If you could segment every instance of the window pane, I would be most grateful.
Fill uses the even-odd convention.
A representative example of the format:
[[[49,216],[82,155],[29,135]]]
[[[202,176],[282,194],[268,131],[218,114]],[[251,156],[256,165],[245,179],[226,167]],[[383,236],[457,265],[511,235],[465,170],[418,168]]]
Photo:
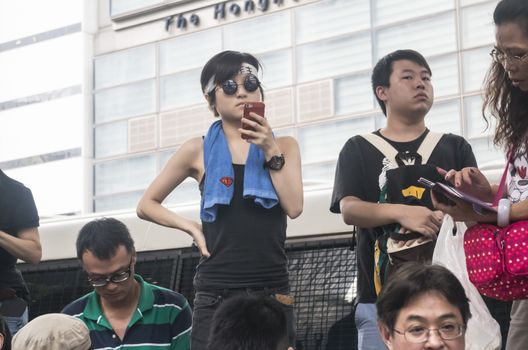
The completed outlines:
[[[372,132],[375,127],[373,117],[367,117],[365,118],[358,118],[342,121],[305,127],[298,130],[299,140],[303,163],[308,163],[328,160],[337,159],[340,151],[346,141],[354,135]]]
[[[81,84],[83,71],[83,62],[82,35],[78,33],[68,35],[36,44],[22,47],[18,49],[5,51],[0,54],[0,101],[5,101]]]
[[[200,78],[201,70],[195,70],[162,77],[160,77],[160,100],[161,110],[164,111],[171,109],[193,105],[202,103],[207,104],[201,91]]]
[[[83,1],[79,0],[18,0],[16,1],[0,1],[0,43],[2,43],[59,28],[82,22],[82,17]]]
[[[325,77],[367,69],[371,67],[371,57],[370,34],[362,34],[352,37],[340,38],[301,46],[297,48],[298,59],[297,63],[298,77],[299,82],[314,80]]]
[[[492,48],[490,47],[485,47],[464,52],[462,53],[463,66],[464,92],[480,90],[483,86],[484,79],[488,69],[491,65],[492,60],[489,54]]]
[[[95,119],[96,123],[100,123],[126,117],[136,116],[155,112],[155,79],[145,81],[124,86],[108,89],[95,93]]]
[[[488,167],[500,164],[504,167],[505,161],[505,152],[502,150],[496,148],[493,143],[492,138],[481,138],[469,140],[470,145],[471,144],[473,152],[476,158],[479,167]]]
[[[99,57],[95,59],[95,88],[98,89],[153,77],[155,74],[155,45],[148,45]]]
[[[411,48],[418,51],[425,56],[435,55],[456,50],[456,30],[453,11],[443,15],[382,29],[377,34],[377,55],[378,59],[390,52],[403,48]]]
[[[362,74],[360,75],[351,76],[335,80],[335,113],[338,115],[348,114],[368,110],[372,110],[374,107],[374,97],[371,86],[370,78],[370,74]]]
[[[458,72],[458,63],[456,53],[451,55],[437,57],[432,59],[428,59],[428,62],[431,68],[433,74],[432,78],[432,82],[434,89],[435,96],[438,97],[459,93]]]
[[[205,135],[210,125],[214,119],[212,112],[208,108],[205,102],[203,104],[188,108],[175,110],[170,112],[161,114],[160,117],[160,146],[164,147],[183,144],[187,140],[193,137]]]
[[[0,129],[2,133],[0,140],[0,161],[10,160],[75,148],[82,147],[83,108],[81,95],[77,95],[29,105],[22,107],[10,109],[0,112]]]
[[[490,44],[494,42],[494,35],[493,12],[496,6],[495,2],[484,4],[461,9],[461,19],[462,47],[466,48]]]
[[[383,128],[386,126],[387,118],[381,111],[381,109],[380,108],[380,113],[375,115],[374,118],[375,120],[376,130]],[[376,100],[376,106],[379,107],[379,105]]]
[[[71,213],[77,213],[81,211],[83,191],[84,186],[83,165],[84,160],[80,157],[57,161],[13,169],[5,171],[7,175],[23,183],[31,189],[40,217]]]
[[[370,24],[370,6],[369,1],[363,0],[330,0],[301,7],[295,10],[296,18],[296,39],[297,43],[303,43],[316,40],[369,28]]]
[[[460,2],[460,6],[465,6],[479,3],[491,1],[489,0],[459,0]]]
[[[160,153],[160,171],[166,165],[168,161],[177,150],[178,149],[172,149],[168,151],[164,151]]]
[[[220,30],[214,29],[182,36],[175,39],[164,41],[160,44],[159,52],[160,56],[160,74],[163,75],[195,68],[202,68],[210,58],[221,51],[222,40]]]
[[[335,169],[336,165],[334,161],[330,163],[326,162],[324,163],[320,163],[302,166],[303,184],[305,186],[327,184],[330,186],[333,184],[335,173]]]
[[[145,191],[135,191],[135,192],[116,194],[108,196],[99,197],[95,199],[95,211],[98,212],[118,210],[128,209],[132,209],[136,207],[144,192]]]
[[[264,90],[280,87],[292,84],[293,69],[292,68],[292,56],[291,49],[286,49],[288,50],[277,51],[260,55],[259,58],[263,67],[263,72],[264,76],[262,82]]]
[[[127,149],[128,125],[127,121],[121,121],[121,122],[106,124],[96,127],[95,132],[95,156],[98,158],[127,153]]]
[[[264,101],[266,105],[265,110],[266,117],[272,128],[274,128],[286,125],[292,125],[294,117],[293,100],[293,91],[290,87],[285,89],[277,90],[266,92]]]
[[[144,8],[156,5],[163,4],[164,0],[110,0],[110,8],[111,16],[115,16],[129,12],[134,11],[140,10]]]
[[[467,138],[480,137],[487,137],[494,132],[495,128],[495,119],[491,120],[490,128],[486,129],[486,122],[482,115],[482,104],[483,102],[481,96],[471,96],[473,97],[464,98],[464,105],[467,127]]]
[[[431,110],[426,117],[426,124],[429,129],[436,132],[445,133],[453,133],[461,136],[459,99],[434,104]]]
[[[154,178],[156,174],[156,158],[152,155],[146,155],[137,157],[117,160],[101,163],[95,165],[95,190],[96,196],[137,190],[146,188]]]
[[[255,19],[243,21],[233,24],[228,25],[224,27],[224,49],[248,52],[254,54],[286,47],[291,45],[291,36],[290,11],[282,11],[275,14],[258,17]]]
[[[274,133],[276,138],[277,137],[290,136],[295,137],[294,129],[290,128],[281,129],[279,130],[274,128]]]
[[[374,13],[374,21],[375,25],[380,25],[400,21],[414,17],[416,17],[447,10],[454,8],[454,1],[450,0],[422,0],[418,1],[398,0],[378,0],[374,2],[375,6]]]
[[[180,184],[177,188],[173,190],[169,196],[164,200],[163,204],[170,204],[174,205],[177,204],[196,203],[200,202],[200,194],[197,182],[193,179],[189,179]]]

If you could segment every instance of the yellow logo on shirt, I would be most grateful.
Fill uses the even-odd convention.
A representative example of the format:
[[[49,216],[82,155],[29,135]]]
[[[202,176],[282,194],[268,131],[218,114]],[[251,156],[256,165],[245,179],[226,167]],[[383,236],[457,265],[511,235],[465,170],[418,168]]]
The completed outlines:
[[[418,187],[414,186],[411,186],[407,188],[402,190],[402,193],[403,197],[414,197],[421,200],[423,195],[425,191],[425,188]]]

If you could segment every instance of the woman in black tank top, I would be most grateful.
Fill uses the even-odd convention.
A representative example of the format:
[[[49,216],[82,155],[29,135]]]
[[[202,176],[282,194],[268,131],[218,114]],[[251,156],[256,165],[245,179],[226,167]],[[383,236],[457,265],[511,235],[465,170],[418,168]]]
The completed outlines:
[[[204,67],[201,74],[202,91],[211,111],[220,119],[212,124],[205,138],[198,136],[185,142],[175,153],[162,171],[149,187],[138,204],[137,213],[140,218],[183,231],[190,235],[200,250],[201,256],[194,280],[195,295],[191,346],[193,350],[206,348],[214,311],[223,300],[244,293],[273,296],[283,304],[288,320],[289,343],[293,347],[295,336],[293,310],[293,298],[289,293],[289,284],[285,246],[287,217],[293,219],[301,214],[303,205],[300,152],[296,140],[291,137],[275,137],[262,109],[244,113],[245,106],[249,103],[256,105],[263,100],[264,94],[259,78],[260,62],[250,54],[232,51],[224,51],[211,58]],[[201,211],[201,223],[179,215],[161,205],[164,199],[188,177],[193,177],[199,184],[202,196]]]

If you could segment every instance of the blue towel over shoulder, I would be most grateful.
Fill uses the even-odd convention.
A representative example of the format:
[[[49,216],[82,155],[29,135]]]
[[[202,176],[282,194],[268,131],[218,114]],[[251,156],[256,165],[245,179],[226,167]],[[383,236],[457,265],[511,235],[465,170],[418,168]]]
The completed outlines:
[[[218,205],[229,205],[234,192],[233,181],[234,183],[234,172],[232,164],[232,159],[222,127],[222,123],[219,119],[211,125],[204,139],[204,157],[205,179],[201,203],[200,214],[201,220],[205,222],[214,222],[218,209]],[[243,190],[243,194],[244,198],[253,198],[256,203],[267,209],[274,207],[278,202],[278,198],[272,183],[269,171],[263,167],[265,161],[265,157],[263,151],[253,144],[251,144],[245,166]]]

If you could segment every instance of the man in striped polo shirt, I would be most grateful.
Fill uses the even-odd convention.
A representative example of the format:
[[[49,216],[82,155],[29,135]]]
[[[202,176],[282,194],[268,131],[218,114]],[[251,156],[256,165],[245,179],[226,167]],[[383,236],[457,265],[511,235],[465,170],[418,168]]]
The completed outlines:
[[[135,350],[150,349],[162,349],[185,350],[190,349],[190,336],[192,317],[190,307],[187,301],[182,295],[170,290],[147,283],[138,275],[134,274],[137,257],[133,241],[126,226],[121,222],[112,218],[104,218],[88,222],[80,231],[76,243],[77,255],[88,276],[88,281],[94,286],[94,291],[67,305],[62,312],[80,318],[89,328],[93,349],[126,349],[131,348]]]

